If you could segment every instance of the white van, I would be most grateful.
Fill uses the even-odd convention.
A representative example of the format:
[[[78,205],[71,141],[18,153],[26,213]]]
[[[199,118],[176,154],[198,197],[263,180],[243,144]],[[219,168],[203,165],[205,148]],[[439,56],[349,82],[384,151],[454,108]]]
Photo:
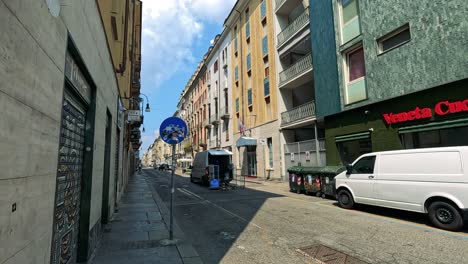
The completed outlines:
[[[369,153],[361,156],[351,165],[347,165],[346,170],[338,175],[335,179],[337,198],[340,206],[347,209],[351,209],[355,203],[359,203],[418,212],[427,213],[432,224],[440,228],[450,230],[460,230],[464,225],[463,220],[468,221],[468,146],[454,147],[417,149]]]
[[[215,149],[199,152],[196,154],[193,162],[193,166],[190,177],[191,182],[199,181],[208,186],[209,181],[214,177],[218,178],[220,182],[231,181],[233,177],[232,164],[232,152],[222,149]]]

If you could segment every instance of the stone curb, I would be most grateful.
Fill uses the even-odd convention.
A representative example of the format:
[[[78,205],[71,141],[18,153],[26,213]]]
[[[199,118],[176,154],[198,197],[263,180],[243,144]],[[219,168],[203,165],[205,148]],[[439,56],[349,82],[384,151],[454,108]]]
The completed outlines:
[[[198,253],[193,247],[190,243],[188,243],[183,232],[177,224],[176,220],[174,218],[173,222],[174,232],[174,236],[177,241],[176,246],[178,250],[184,264],[204,264]],[[164,222],[166,223],[167,227],[169,227],[170,219],[170,212],[169,210],[153,186],[147,182],[147,183],[151,190],[154,200],[159,208],[162,217]],[[147,174],[145,172],[144,176],[146,181],[146,179]]]

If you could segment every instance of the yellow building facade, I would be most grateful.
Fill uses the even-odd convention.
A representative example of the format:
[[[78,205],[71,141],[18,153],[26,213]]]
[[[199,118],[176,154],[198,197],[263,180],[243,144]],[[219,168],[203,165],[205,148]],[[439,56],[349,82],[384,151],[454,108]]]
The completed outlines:
[[[238,175],[280,179],[280,140],[278,130],[279,126],[278,119],[276,61],[275,38],[273,14],[273,4],[271,0],[239,0],[235,5],[225,21],[225,27],[229,28],[231,37],[231,68],[235,71],[232,75],[233,113],[233,124],[238,126],[234,133],[234,137],[236,144],[234,151],[234,159]]]

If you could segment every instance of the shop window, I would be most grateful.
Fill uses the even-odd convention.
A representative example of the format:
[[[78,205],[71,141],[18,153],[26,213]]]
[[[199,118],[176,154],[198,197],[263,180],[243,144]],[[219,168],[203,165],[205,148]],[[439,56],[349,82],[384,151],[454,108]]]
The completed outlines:
[[[401,140],[403,145],[406,149],[423,148],[439,147],[462,146],[468,146],[468,137],[465,135],[468,135],[468,125],[463,127],[457,127],[438,130],[423,131],[419,132],[405,133],[401,135]]]
[[[352,170],[352,174],[371,174],[374,172],[375,156],[371,156],[367,157],[364,157],[357,161]]]
[[[349,104],[367,99],[367,96],[365,84],[365,78],[366,72],[365,68],[364,51],[361,46],[346,53],[346,91],[346,104]]]
[[[399,28],[384,36],[377,40],[379,47],[379,53],[381,54],[398,47],[406,43],[408,43],[411,39],[409,24],[407,24],[402,27]]]
[[[358,139],[354,140],[340,141],[337,140],[336,144],[340,155],[341,160],[343,164],[349,164],[351,163],[360,156],[364,154],[372,152],[372,145],[371,138],[370,137],[366,138]]]

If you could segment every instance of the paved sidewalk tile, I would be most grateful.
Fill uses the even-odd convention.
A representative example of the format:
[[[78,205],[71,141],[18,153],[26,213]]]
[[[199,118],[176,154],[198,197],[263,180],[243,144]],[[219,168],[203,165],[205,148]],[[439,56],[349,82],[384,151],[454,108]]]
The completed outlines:
[[[168,238],[168,228],[161,215],[160,207],[155,200],[152,192],[142,173],[136,173],[129,181],[127,191],[122,198],[118,207],[109,224],[104,227],[105,231],[100,246],[96,251],[90,263],[95,264],[125,264],[129,263],[133,264],[170,263],[178,264],[187,263],[198,263],[199,258],[195,257],[186,260],[186,257],[198,256],[197,252],[192,252],[186,244],[168,245],[163,241]]]

